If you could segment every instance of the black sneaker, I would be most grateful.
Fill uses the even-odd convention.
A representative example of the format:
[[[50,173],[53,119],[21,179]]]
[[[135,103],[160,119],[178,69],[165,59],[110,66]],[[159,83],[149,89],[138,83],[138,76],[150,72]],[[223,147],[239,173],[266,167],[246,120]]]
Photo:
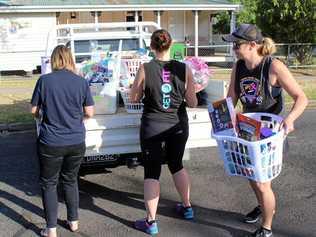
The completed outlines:
[[[272,231],[264,228],[262,227],[261,227],[258,229],[253,233],[248,237],[273,237]]]
[[[262,213],[261,208],[260,210],[260,206],[256,206],[258,207],[255,207],[252,211],[247,214],[246,215],[244,219],[244,222],[247,223],[256,223],[259,219],[259,218]]]

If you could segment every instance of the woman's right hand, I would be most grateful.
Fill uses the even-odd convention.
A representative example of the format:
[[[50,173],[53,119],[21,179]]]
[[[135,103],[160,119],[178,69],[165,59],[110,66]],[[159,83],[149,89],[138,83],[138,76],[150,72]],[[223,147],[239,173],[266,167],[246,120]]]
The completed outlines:
[[[294,120],[288,117],[286,117],[282,122],[280,125],[280,130],[283,129],[284,129],[284,134],[285,136],[289,134],[290,132],[294,131]]]

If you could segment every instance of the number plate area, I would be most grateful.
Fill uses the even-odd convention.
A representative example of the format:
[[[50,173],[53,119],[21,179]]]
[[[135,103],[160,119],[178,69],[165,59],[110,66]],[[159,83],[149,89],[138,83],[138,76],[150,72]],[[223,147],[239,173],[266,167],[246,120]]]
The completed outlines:
[[[85,156],[84,159],[84,163],[91,163],[108,162],[113,162],[117,161],[120,157],[120,155],[118,154],[101,154],[103,155],[99,155]]]

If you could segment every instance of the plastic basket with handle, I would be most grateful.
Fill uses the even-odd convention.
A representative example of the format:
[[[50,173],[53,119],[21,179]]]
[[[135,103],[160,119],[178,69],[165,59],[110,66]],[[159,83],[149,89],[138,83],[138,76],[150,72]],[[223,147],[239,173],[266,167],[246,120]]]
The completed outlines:
[[[124,59],[123,62],[125,62],[127,65],[128,71],[132,79],[133,77],[133,80],[136,76],[138,70],[141,64],[145,62],[148,62],[148,60],[140,58],[135,58],[131,59]]]
[[[119,89],[119,90],[123,100],[125,109],[129,113],[142,113],[143,109],[143,104],[141,103],[132,103],[130,100],[130,89],[122,88]]]
[[[264,126],[272,129],[275,134],[267,138],[256,141],[248,141],[237,137],[220,135],[212,133],[212,137],[216,139],[218,146],[220,156],[224,163],[224,167],[227,174],[233,176],[241,176],[259,182],[266,182],[272,180],[280,174],[282,167],[282,162],[284,134],[284,130],[279,130],[279,126],[283,119],[279,116],[267,113],[246,113],[245,115],[262,122]]]

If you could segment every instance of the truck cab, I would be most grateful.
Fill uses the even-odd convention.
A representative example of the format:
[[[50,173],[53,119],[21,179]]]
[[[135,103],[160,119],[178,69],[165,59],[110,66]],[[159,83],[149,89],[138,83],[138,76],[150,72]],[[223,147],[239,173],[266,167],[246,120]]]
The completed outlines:
[[[60,44],[64,44],[71,48],[76,64],[78,64],[86,60],[91,60],[95,54],[101,51],[105,53],[108,52],[119,52],[123,58],[136,52],[140,49],[148,49],[152,32],[160,28],[155,22],[114,22],[116,23],[82,24],[76,24],[58,25],[56,28],[56,38],[57,42],[53,45]],[[47,46],[47,55],[49,55],[53,48],[51,44]],[[48,38],[47,42],[52,42]]]

